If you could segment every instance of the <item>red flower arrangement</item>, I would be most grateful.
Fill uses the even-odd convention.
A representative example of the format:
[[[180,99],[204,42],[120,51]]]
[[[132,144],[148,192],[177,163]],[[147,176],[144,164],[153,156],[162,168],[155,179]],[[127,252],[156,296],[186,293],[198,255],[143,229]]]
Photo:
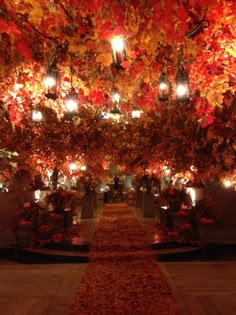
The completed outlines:
[[[213,223],[216,216],[216,206],[215,202],[211,199],[207,198],[204,198],[204,199],[197,201],[196,205],[193,208],[194,214],[199,223],[202,223],[206,224]]]
[[[46,233],[49,233],[52,229],[49,225],[45,224],[42,224],[38,229],[39,233],[44,233],[42,234]]]
[[[52,192],[45,197],[47,205],[51,204],[55,213],[59,213],[57,214],[63,213],[66,207],[71,207],[73,203],[75,197],[74,193],[60,189],[57,190]]]
[[[40,205],[38,203],[34,202],[25,202],[17,211],[17,216],[19,220],[20,221],[22,225],[22,222],[32,222],[37,217],[38,213],[41,209]],[[26,224],[28,223],[24,223]]]

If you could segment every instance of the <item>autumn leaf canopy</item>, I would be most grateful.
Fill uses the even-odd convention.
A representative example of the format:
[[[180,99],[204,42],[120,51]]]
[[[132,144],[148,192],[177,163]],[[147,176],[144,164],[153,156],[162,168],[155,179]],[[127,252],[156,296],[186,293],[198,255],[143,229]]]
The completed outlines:
[[[164,164],[176,172],[187,170],[193,164],[202,176],[233,174],[236,165],[235,114],[236,66],[235,1],[211,0],[123,0],[117,1],[93,0],[87,1],[64,0],[36,1],[0,0],[0,111],[1,115],[0,170],[12,169],[16,165],[26,164],[35,169],[45,170],[56,165],[63,166],[71,160],[81,160],[90,167],[92,171],[102,174],[109,164],[115,164],[128,173],[145,169],[160,170]],[[183,65],[189,77],[190,87],[190,100],[186,102],[176,102],[175,81],[179,64]],[[55,63],[59,71],[58,94],[57,99],[48,99],[45,95],[44,77],[51,63]],[[79,97],[79,114],[71,119],[65,119],[65,98],[72,85]],[[121,95],[120,106],[122,117],[119,123],[104,118],[103,113],[111,111],[113,104],[110,97],[115,88]],[[125,59],[116,67],[111,42],[115,36],[122,37],[125,41]],[[159,101],[158,96],[158,83],[161,73],[165,73],[171,85],[171,94],[168,101]],[[39,123],[32,122],[31,115],[35,108],[43,113],[44,120]],[[131,119],[132,109],[141,109],[141,119]]]

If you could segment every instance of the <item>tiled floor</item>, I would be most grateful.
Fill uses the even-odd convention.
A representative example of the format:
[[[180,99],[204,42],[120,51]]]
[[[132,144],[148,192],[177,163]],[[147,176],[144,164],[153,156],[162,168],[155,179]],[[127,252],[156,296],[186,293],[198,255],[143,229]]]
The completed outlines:
[[[66,264],[60,265],[56,264],[44,265],[25,265],[21,264],[9,265],[0,265],[0,315],[65,315],[67,311],[68,307],[71,303],[76,290],[82,275],[86,268],[87,264]]]
[[[65,315],[68,307],[71,302],[82,275],[86,268],[87,264],[61,264],[25,265],[2,260],[0,264],[0,315]],[[220,261],[214,262],[177,262],[159,263],[171,286],[184,315],[234,315],[236,307],[236,265],[234,261]],[[87,242],[91,239],[97,221],[99,217],[99,211],[97,217],[93,219],[80,220],[81,236],[74,242]],[[143,219],[141,210],[135,210],[137,217],[150,235],[150,241],[154,238],[156,226],[155,219]]]
[[[236,315],[236,266],[235,262],[224,261],[210,262],[183,262],[159,263],[162,269],[167,278],[170,282],[178,302],[181,307],[183,315]]]

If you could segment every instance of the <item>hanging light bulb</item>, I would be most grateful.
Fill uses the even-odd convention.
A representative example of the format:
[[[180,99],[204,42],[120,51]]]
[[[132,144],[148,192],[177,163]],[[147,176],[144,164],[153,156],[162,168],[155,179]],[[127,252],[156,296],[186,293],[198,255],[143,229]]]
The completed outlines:
[[[45,95],[48,99],[52,99],[54,100],[58,98],[58,94],[57,96],[58,91],[59,73],[59,71],[55,63],[53,63],[48,69],[47,73],[46,73],[44,81],[47,91]]]
[[[184,102],[190,101],[189,100],[190,95],[189,80],[188,74],[187,72],[182,65],[181,65],[178,70],[176,77],[176,97],[177,101]]]
[[[36,122],[38,122],[42,121],[43,117],[42,112],[38,110],[33,110],[32,113],[32,120]]]
[[[72,87],[70,92],[66,95],[65,101],[66,113],[71,114],[76,114],[78,111],[78,94],[73,87]]]
[[[114,64],[116,68],[121,69],[121,63],[126,60],[126,55],[125,42],[123,38],[119,36],[120,37],[115,37],[111,40],[111,44],[113,52],[113,58]]]
[[[170,93],[170,83],[165,73],[162,72],[159,79],[158,86],[158,99],[161,101],[167,101],[169,97]]]

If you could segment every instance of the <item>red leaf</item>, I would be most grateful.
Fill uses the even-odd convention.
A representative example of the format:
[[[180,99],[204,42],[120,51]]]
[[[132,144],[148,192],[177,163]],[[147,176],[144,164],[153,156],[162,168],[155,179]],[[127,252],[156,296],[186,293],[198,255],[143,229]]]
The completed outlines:
[[[130,70],[130,75],[133,79],[134,78],[141,72],[142,72],[142,71],[144,67],[144,63],[140,61],[138,61]]]
[[[32,52],[29,46],[29,44],[27,40],[23,40],[19,41],[16,45],[16,48],[24,58],[31,58],[32,56]]]
[[[1,18],[0,19],[0,24],[1,34],[3,32],[7,32],[8,28],[8,23],[6,23],[6,21]]]
[[[210,115],[206,115],[204,120],[202,124],[202,127],[206,127],[211,124],[215,121],[215,117]]]

